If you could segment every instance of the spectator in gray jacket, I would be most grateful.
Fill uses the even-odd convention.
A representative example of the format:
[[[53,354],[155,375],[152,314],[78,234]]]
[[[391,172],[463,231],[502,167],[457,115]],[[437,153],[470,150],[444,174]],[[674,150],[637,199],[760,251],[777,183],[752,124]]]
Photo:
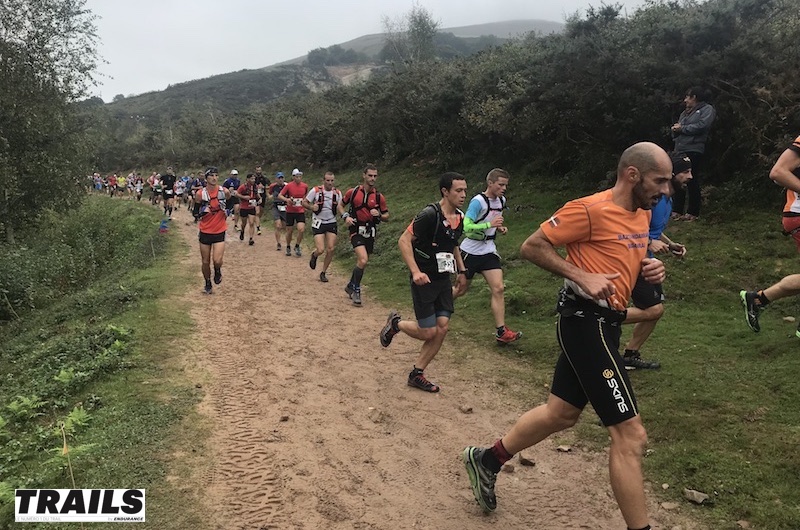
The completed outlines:
[[[710,129],[716,116],[716,112],[713,106],[709,104],[710,92],[701,86],[693,86],[687,92],[684,99],[685,108],[677,122],[671,127],[671,131],[675,146],[675,152],[685,153],[691,160],[693,179],[689,181],[687,193],[681,190],[675,193],[673,200],[673,209],[672,218],[693,221],[700,215],[701,197],[700,191],[702,163],[705,157],[705,146]],[[688,193],[688,205],[685,203]],[[687,210],[684,215],[684,206]]]

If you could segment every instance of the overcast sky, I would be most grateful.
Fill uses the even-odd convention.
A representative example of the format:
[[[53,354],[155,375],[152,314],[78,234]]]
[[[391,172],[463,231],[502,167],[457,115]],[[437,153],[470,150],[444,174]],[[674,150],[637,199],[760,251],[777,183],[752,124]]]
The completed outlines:
[[[87,0],[86,7],[99,17],[96,22],[99,40],[97,48],[106,64],[101,64],[94,93],[108,102],[117,94],[130,95],[165,89],[167,85],[239,70],[260,68],[301,56],[313,49],[345,42],[363,35],[383,32],[381,17],[400,18],[413,8],[413,0],[279,0]],[[600,0],[420,0],[418,4],[428,10],[443,28],[519,19],[540,19],[563,22],[566,16],[591,5],[601,6]],[[623,4],[631,14],[645,0],[612,0],[606,4]]]

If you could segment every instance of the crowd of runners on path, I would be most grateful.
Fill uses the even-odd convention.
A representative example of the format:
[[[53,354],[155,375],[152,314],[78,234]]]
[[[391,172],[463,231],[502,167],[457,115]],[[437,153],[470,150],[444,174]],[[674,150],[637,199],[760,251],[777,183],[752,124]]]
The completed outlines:
[[[627,371],[660,368],[660,362],[642,359],[639,350],[663,314],[665,266],[656,256],[684,257],[688,249],[663,234],[670,219],[695,220],[697,216],[679,215],[673,208],[673,197],[684,192],[693,179],[693,159],[685,153],[668,153],[655,144],[643,142],[631,146],[620,155],[614,188],[568,202],[540,225],[521,246],[521,257],[565,279],[557,300],[557,337],[561,350],[547,402],[523,414],[507,434],[487,447],[468,446],[461,454],[476,501],[486,513],[496,509],[495,482],[502,465],[515,454],[575,424],[589,402],[610,432],[609,466],[612,489],[629,530],[650,529],[640,463],[647,438]],[[222,184],[218,169],[210,166],[201,174],[176,177],[171,167],[144,179],[134,171],[126,177],[90,177],[96,190],[141,201],[145,187],[150,190],[149,199],[170,220],[175,209],[187,208],[197,224],[205,293],[210,295],[221,282],[226,233],[231,228],[241,241],[254,245],[266,211],[273,223],[276,251],[301,258],[307,212],[311,212],[312,248],[308,265],[324,284],[338,237],[339,222],[347,231],[356,261],[344,291],[354,306],[362,307],[361,284],[381,223],[390,220],[387,199],[377,188],[378,168],[369,164],[363,170],[361,183],[343,192],[335,188],[335,174],[326,171],[318,185],[308,186],[300,169],[291,171],[289,183],[281,171],[267,178],[258,166],[241,181],[237,170],[231,170]],[[485,190],[466,203],[467,179],[457,172],[443,173],[438,180],[439,201],[424,206],[404,230],[397,243],[408,270],[414,319],[404,319],[393,310],[378,335],[381,346],[388,347],[399,332],[423,343],[407,380],[409,386],[435,394],[441,389],[423,374],[445,341],[456,298],[465,295],[476,274],[483,276],[489,287],[498,345],[519,341],[523,334],[506,326],[502,263],[495,240],[509,231],[504,219],[509,173],[497,167],[487,173]],[[775,164],[769,178],[788,189],[783,225],[800,249],[800,137],[796,139]],[[759,332],[759,314],[769,302],[800,293],[800,275],[789,275],[768,289],[740,292],[748,327]],[[632,336],[620,355],[621,325],[634,324]],[[567,247],[566,259],[556,252],[556,247]]]

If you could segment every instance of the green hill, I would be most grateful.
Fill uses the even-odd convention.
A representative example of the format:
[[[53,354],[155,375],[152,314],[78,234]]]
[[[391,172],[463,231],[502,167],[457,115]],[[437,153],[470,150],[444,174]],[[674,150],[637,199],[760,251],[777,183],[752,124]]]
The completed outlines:
[[[172,85],[166,89],[120,99],[107,105],[107,110],[116,119],[144,118],[165,115],[177,118],[184,108],[202,105],[224,112],[235,112],[256,103],[265,103],[281,97],[320,91],[370,75],[369,71],[377,66],[379,56],[384,44],[384,34],[370,34],[337,45],[344,50],[350,49],[371,59],[371,63],[352,68],[313,66],[308,66],[307,55],[259,69],[237,71]],[[563,27],[561,23],[539,20],[517,20],[504,22],[441,29],[439,46],[444,58],[470,54],[492,45],[501,44],[509,38],[530,32],[551,33],[560,31]]]

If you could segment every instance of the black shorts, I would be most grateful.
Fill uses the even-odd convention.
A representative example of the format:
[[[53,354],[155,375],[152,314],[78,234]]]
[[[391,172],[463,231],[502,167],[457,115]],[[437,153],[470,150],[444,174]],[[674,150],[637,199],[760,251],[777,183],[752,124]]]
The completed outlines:
[[[469,281],[473,278],[475,274],[488,270],[501,269],[500,257],[494,253],[479,255],[471,254],[461,251],[462,258],[467,272],[466,277]]]
[[[296,213],[286,212],[286,226],[293,226],[301,223],[305,224],[306,220],[305,214],[304,212],[300,213]]]
[[[374,250],[375,237],[367,238],[357,233],[353,233],[350,237],[351,244],[354,249],[360,246],[364,246],[366,248],[368,255],[372,254]]]
[[[420,326],[426,328],[435,327],[436,323],[436,317],[445,316],[449,318],[454,311],[454,306],[452,292],[452,284],[449,276],[442,279],[433,280],[428,284],[420,286],[411,281],[411,289],[413,305],[416,318]]]
[[[285,224],[286,220],[286,211],[284,210],[282,211],[278,209],[278,205],[277,204],[273,204],[272,211],[273,216],[273,220],[280,220],[284,222]]]
[[[239,214],[242,219],[246,219],[248,216],[252,215],[256,215],[256,210],[254,209],[244,209],[240,207]]]
[[[200,244],[207,245],[211,245],[216,243],[224,242],[226,233],[222,232],[217,234],[210,234],[199,232],[199,240]]]
[[[313,235],[321,235],[327,233],[338,234],[338,226],[336,221],[321,224],[317,229],[312,226],[312,231]]]
[[[634,306],[640,309],[646,309],[663,303],[665,299],[662,284],[651,284],[645,281],[643,277],[639,276],[631,294],[631,298]]]
[[[240,199],[231,195],[231,197],[230,198],[226,200],[226,204],[230,206],[231,208],[236,205],[240,205]]]
[[[557,323],[557,338],[562,351],[556,365],[550,392],[581,410],[590,402],[605,426],[615,425],[634,417],[639,413],[628,374],[619,352],[621,326],[626,313],[603,308],[585,299],[576,304],[559,305],[559,315]]]

